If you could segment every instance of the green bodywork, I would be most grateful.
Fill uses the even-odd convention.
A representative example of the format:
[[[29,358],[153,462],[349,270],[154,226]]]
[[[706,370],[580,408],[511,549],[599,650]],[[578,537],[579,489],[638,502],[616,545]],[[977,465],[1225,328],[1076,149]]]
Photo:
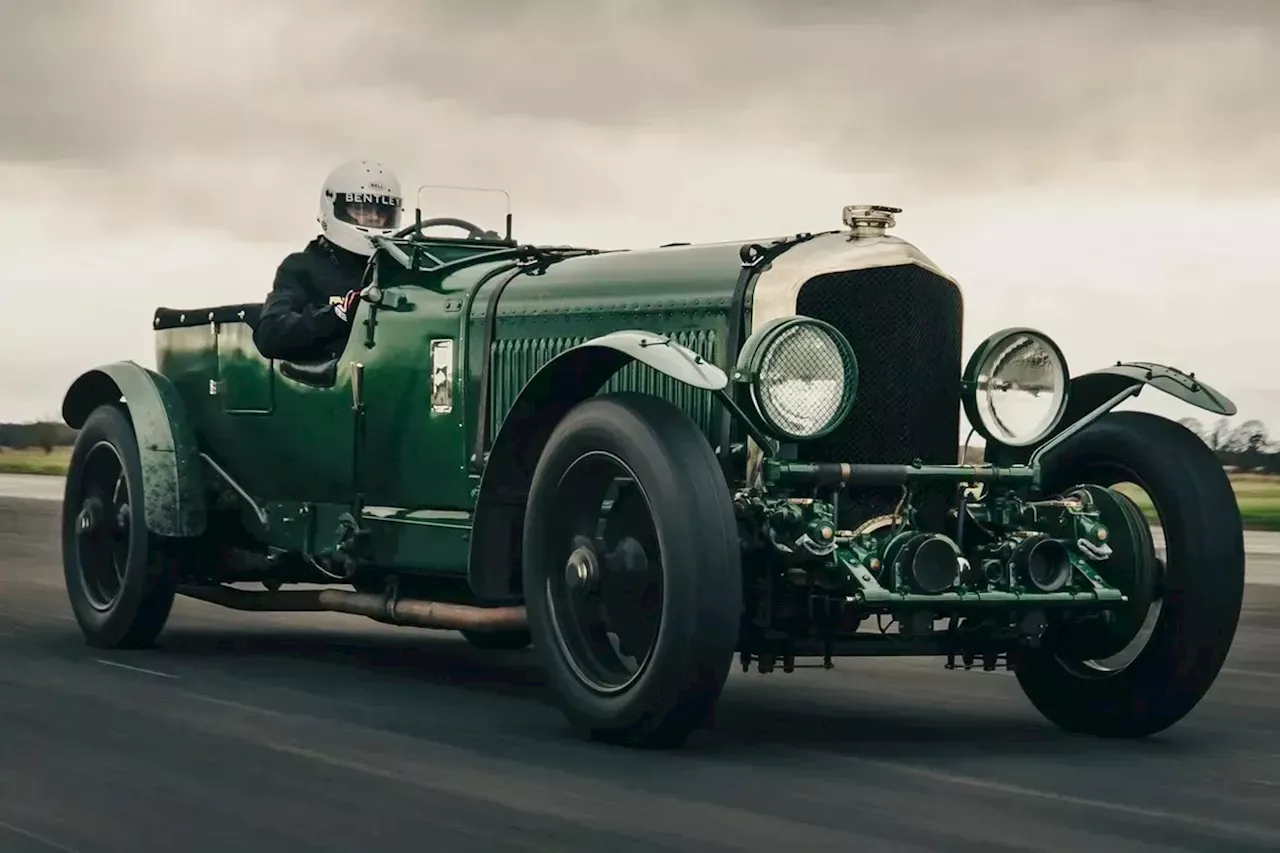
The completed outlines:
[[[716,365],[723,359],[729,308],[741,264],[738,243],[618,253],[552,252],[540,260],[518,249],[433,242],[424,244],[441,266],[410,271],[384,253],[376,270],[382,304],[361,303],[330,383],[321,388],[290,377],[282,365],[258,355],[249,323],[234,318],[156,330],[156,373],[136,373],[154,378],[159,408],[132,390],[125,394],[148,420],[172,421],[185,465],[198,447],[230,475],[261,509],[265,527],[252,506],[243,505],[244,526],[270,547],[316,556],[332,555],[339,544],[340,519],[354,510],[366,528],[370,560],[384,570],[466,576],[475,551],[495,547],[501,536],[471,537],[474,514],[501,516],[507,490],[523,486],[511,465],[524,456],[537,460],[533,436],[549,434],[554,399],[563,408],[596,392],[626,389],[659,394],[680,404],[713,437],[721,408],[710,391],[689,384],[628,356],[602,362],[598,347],[575,359],[554,357],[620,329],[662,334]],[[198,481],[182,476],[182,526],[175,527],[162,492],[147,504],[159,532],[197,534],[202,517]],[[75,427],[93,406],[113,396],[89,372],[68,393],[65,417]],[[432,405],[432,352],[452,346],[447,405]],[[487,327],[493,320],[492,375],[484,377]],[[582,365],[604,369],[600,387],[588,387]],[[352,381],[360,364],[360,411],[356,411]],[[479,420],[485,422],[485,448],[476,447]],[[477,571],[472,584],[485,589],[486,575]],[[532,392],[519,407],[516,400],[527,384]],[[475,461],[487,453],[496,454],[487,467]],[[496,316],[491,302],[501,292]]]
[[[303,368],[320,379],[300,379],[299,368],[262,358],[253,344],[248,312],[222,307],[156,328],[156,371],[125,363],[89,370],[68,391],[63,417],[77,427],[94,407],[124,397],[143,448],[148,527],[158,535],[201,536],[212,506],[230,507],[255,545],[386,575],[455,579],[478,604],[519,600],[520,529],[527,489],[544,443],[563,414],[593,394],[625,389],[659,395],[683,408],[722,456],[742,519],[791,563],[834,598],[889,612],[906,607],[1091,606],[1100,611],[1125,600],[1125,573],[1109,574],[1082,556],[1101,528],[1129,526],[1130,520],[1104,497],[1045,502],[1029,447],[1010,454],[994,448],[996,466],[935,465],[850,473],[903,488],[903,500],[892,522],[869,531],[839,530],[829,500],[812,498],[814,485],[845,463],[880,460],[796,461],[786,445],[759,435],[766,458],[760,482],[746,483],[746,463],[729,453],[760,434],[744,417],[735,357],[751,326],[752,294],[745,275],[791,245],[781,240],[767,257],[744,255],[742,242],[611,252],[458,240],[381,241],[374,272],[377,300],[361,302],[344,352],[333,365]],[[901,569],[919,532],[915,503],[931,492],[951,493],[979,484],[991,493],[962,511],[976,531],[957,547],[969,566],[962,585],[943,593],[912,590]],[[1230,402],[1202,384],[1182,385],[1163,368],[1143,363],[1077,377],[1060,432],[1124,389],[1149,383],[1213,411],[1235,411]],[[1000,568],[1027,537],[1060,540],[1070,551],[1071,581],[1053,593],[1030,591]],[[1138,534],[1121,529],[1123,542]]]

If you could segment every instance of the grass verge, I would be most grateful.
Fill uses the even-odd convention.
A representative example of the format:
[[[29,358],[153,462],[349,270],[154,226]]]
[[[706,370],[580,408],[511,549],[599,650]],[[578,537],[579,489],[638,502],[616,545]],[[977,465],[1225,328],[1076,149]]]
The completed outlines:
[[[1261,475],[1232,475],[1231,479],[1246,529],[1280,531],[1280,477]],[[0,474],[27,474],[64,475],[70,454],[70,447],[54,448],[48,455],[41,449],[24,449],[0,448]],[[1122,486],[1121,490],[1133,497],[1150,520],[1157,521],[1152,506],[1141,491],[1128,486]]]
[[[56,447],[46,454],[43,449],[26,449],[0,448],[0,474],[35,474],[65,476],[71,451],[71,447]]]
[[[1280,531],[1280,477],[1254,474],[1230,475],[1245,528],[1251,530]],[[1154,510],[1145,493],[1135,487],[1125,484],[1118,489],[1133,499],[1152,523],[1159,523]]]

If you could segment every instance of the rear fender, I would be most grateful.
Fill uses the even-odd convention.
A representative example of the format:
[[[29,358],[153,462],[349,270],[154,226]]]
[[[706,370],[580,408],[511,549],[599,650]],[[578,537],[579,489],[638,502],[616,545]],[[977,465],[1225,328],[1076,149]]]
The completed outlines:
[[[1015,448],[995,442],[987,442],[985,461],[998,465],[1025,464],[1037,448],[1058,435],[1128,388],[1155,388],[1203,410],[1226,417],[1236,415],[1237,406],[1223,394],[1196,377],[1194,373],[1185,373],[1175,368],[1150,362],[1118,362],[1111,365],[1071,379],[1068,403],[1061,421],[1050,435],[1035,445]]]
[[[83,373],[69,387],[62,404],[62,418],[72,428],[79,429],[98,406],[124,401],[138,442],[141,464],[147,530],[157,535],[177,537],[199,536],[205,531],[206,515],[198,446],[179,393],[168,379],[131,361],[122,361],[98,367]]]
[[[693,351],[660,334],[641,330],[620,330],[569,348],[549,361],[522,387],[500,429],[484,464],[475,511],[469,558],[469,581],[475,595],[487,601],[513,600],[513,574],[519,570],[520,539],[526,493],[544,447],[557,424],[575,405],[595,395],[617,372],[636,360],[686,385],[717,393],[728,385],[728,375]],[[517,575],[514,590],[520,589]]]

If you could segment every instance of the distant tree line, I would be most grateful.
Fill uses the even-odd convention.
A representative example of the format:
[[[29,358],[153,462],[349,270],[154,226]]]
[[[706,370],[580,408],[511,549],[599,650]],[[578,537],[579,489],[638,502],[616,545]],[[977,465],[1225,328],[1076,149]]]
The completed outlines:
[[[1187,417],[1179,422],[1202,438],[1217,454],[1224,466],[1248,472],[1280,474],[1280,442],[1273,442],[1265,425],[1257,419],[1246,420],[1233,426],[1226,417],[1209,426],[1194,418]],[[0,423],[0,448],[25,449],[41,449],[51,453],[54,448],[71,446],[78,433],[60,421],[36,421],[23,423]],[[975,461],[980,449],[971,447],[966,455],[966,461]]]
[[[1233,426],[1228,419],[1223,418],[1208,426],[1196,418],[1188,417],[1178,421],[1201,438],[1216,454],[1225,468],[1242,472],[1280,475],[1280,442],[1272,442],[1265,424],[1255,419],[1246,420]],[[983,460],[983,447],[970,447],[964,451],[965,464],[977,464]]]
[[[1233,427],[1227,418],[1221,418],[1210,427],[1197,419],[1188,417],[1178,421],[1184,426],[1199,435],[1227,466],[1246,472],[1280,474],[1280,443],[1272,441],[1265,424],[1255,419],[1246,420]]]
[[[73,445],[78,432],[59,421],[37,421],[22,423],[0,423],[0,448],[23,449],[41,449],[50,454],[54,448]]]
[[[1201,438],[1216,454],[1225,468],[1239,472],[1280,475],[1280,441],[1272,441],[1265,424],[1255,419],[1250,419],[1233,426],[1227,418],[1221,418],[1210,426],[1195,418],[1187,417],[1179,420],[1181,424]],[[964,449],[963,460],[965,464],[980,464],[983,460],[984,448],[971,446]]]

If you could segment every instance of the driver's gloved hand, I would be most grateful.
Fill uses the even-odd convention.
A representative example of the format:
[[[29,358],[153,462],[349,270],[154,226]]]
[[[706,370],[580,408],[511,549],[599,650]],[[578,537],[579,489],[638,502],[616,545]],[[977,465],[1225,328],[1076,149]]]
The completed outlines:
[[[343,322],[350,322],[350,318],[355,314],[361,297],[359,290],[349,290],[339,303],[334,304],[333,309],[336,316]]]

